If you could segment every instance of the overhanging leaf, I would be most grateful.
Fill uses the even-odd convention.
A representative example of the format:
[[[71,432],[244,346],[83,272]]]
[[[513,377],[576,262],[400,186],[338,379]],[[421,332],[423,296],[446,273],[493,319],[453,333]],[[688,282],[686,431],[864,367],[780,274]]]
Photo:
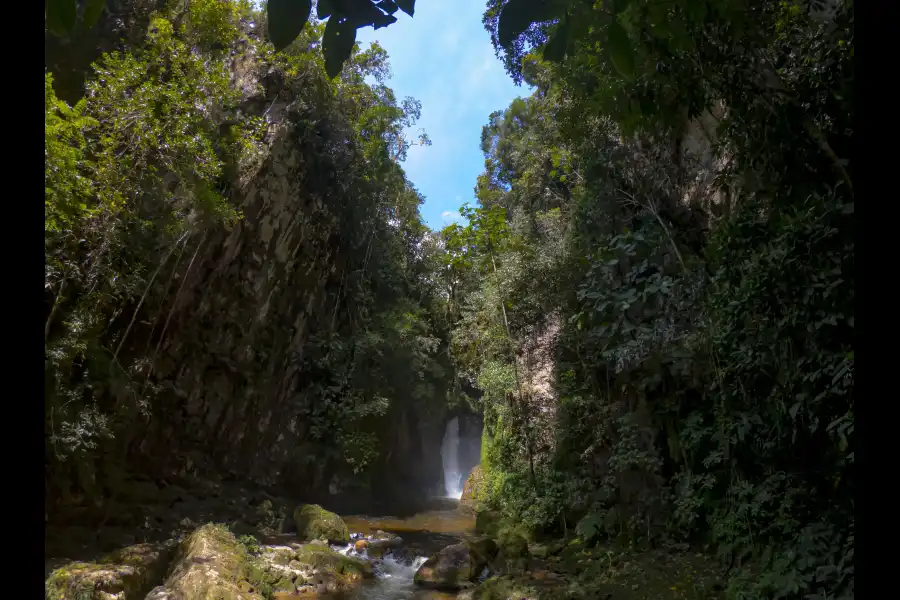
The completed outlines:
[[[334,10],[334,6],[332,0],[318,0],[316,8],[317,16],[318,20],[323,20],[327,18],[333,14]]]
[[[311,0],[268,0],[267,9],[268,34],[277,52],[284,49],[296,39],[308,21],[311,11],[312,4]]]
[[[562,17],[565,12],[565,6],[561,0],[509,0],[501,10],[498,21],[498,39],[501,46],[508,47],[517,37],[528,29],[533,23],[547,21]]]
[[[544,60],[552,62],[560,62],[564,59],[568,43],[570,32],[570,22],[567,16],[564,21],[560,23],[556,30],[552,35],[544,49],[543,56]]]
[[[614,5],[614,10],[616,14],[623,12],[628,6],[630,4],[630,0],[615,0]]]
[[[393,15],[399,8],[394,0],[381,0],[377,5],[380,9],[391,15]]]
[[[629,80],[634,78],[634,58],[633,51],[630,40],[625,30],[618,22],[614,21],[609,27],[608,34],[608,50],[610,58],[616,70],[624,77]]]
[[[106,5],[106,0],[86,0],[83,13],[83,23],[85,28],[89,28],[97,23]]]
[[[387,26],[396,22],[397,18],[391,15],[382,13],[377,17],[374,20],[372,24],[375,30]]]
[[[705,19],[707,12],[707,7],[706,0],[686,0],[685,10],[688,16],[694,23],[701,23]]]
[[[325,67],[327,76],[332,78],[338,75],[342,69],[344,62],[350,57],[356,38],[356,28],[347,20],[341,20],[333,18],[327,22],[323,38],[323,51],[325,58]]]
[[[415,0],[394,0],[397,5],[400,9],[411,17],[414,16]]]
[[[56,35],[61,36],[66,35],[74,29],[77,21],[77,7],[76,0],[47,0],[45,18],[47,28]]]

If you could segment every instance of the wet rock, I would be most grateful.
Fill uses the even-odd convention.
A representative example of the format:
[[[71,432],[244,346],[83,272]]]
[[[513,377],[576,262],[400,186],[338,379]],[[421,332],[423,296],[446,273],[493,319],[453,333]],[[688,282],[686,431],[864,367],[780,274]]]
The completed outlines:
[[[360,539],[355,542],[354,547],[355,552],[361,552],[366,549],[369,545],[369,541],[364,539]]]
[[[483,539],[472,542],[463,542],[446,547],[426,561],[416,572],[414,578],[415,583],[424,587],[439,589],[456,590],[473,585],[484,568],[496,553],[496,546],[491,539]]]
[[[403,541],[401,537],[395,536],[389,538],[375,539],[367,543],[367,553],[369,557],[380,558],[403,546]]]
[[[331,543],[342,544],[347,544],[350,540],[349,530],[340,516],[324,509],[320,506],[305,504],[296,508],[294,512],[294,520],[296,524],[298,533],[305,540],[326,539]]]

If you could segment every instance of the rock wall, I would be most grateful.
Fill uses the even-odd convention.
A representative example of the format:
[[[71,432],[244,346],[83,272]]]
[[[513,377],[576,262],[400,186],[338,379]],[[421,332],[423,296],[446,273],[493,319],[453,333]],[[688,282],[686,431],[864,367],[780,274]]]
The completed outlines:
[[[287,84],[284,75],[258,61],[253,42],[232,49],[232,84],[243,93],[243,102],[212,116],[215,122],[226,123],[234,110],[264,118],[268,129],[256,164],[232,179],[228,196],[244,217],[230,229],[201,227],[183,245],[160,305],[145,303],[121,353],[122,364],[146,359],[151,369],[144,385],[150,407],[124,417],[129,433],[110,442],[109,458],[88,459],[73,480],[99,489],[112,463],[123,461],[128,469],[161,478],[196,475],[245,479],[263,486],[283,486],[302,498],[341,494],[349,476],[332,431],[315,431],[314,417],[327,410],[322,383],[334,372],[328,366],[316,371],[334,339],[345,346],[369,318],[352,294],[383,261],[379,253],[394,234],[381,212],[382,196],[362,175],[348,176],[361,161],[353,127],[318,67]],[[374,469],[388,487],[427,486],[441,471],[427,472],[440,453],[427,444],[439,422],[429,423],[429,407],[393,402],[379,434],[378,463]],[[79,70],[66,64],[58,70]],[[133,18],[140,22],[146,10]]]

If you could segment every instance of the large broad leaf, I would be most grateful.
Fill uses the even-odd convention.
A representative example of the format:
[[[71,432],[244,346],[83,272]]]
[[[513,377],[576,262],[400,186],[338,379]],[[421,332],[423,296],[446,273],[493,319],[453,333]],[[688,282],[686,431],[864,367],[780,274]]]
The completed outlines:
[[[388,25],[396,21],[395,17],[386,14],[368,0],[341,0],[338,6],[337,13],[347,18],[355,28],[358,28],[371,25],[377,29]]]
[[[77,21],[77,7],[76,0],[47,0],[45,17],[47,28],[53,33],[59,36],[68,35],[74,28]]]
[[[570,32],[570,22],[567,16],[559,25],[550,38],[543,51],[543,59],[547,61],[556,62],[562,62],[566,53]]]
[[[609,27],[608,32],[607,50],[614,67],[622,76],[629,80],[634,78],[634,57],[631,42],[624,28],[618,22],[613,21]]]
[[[322,21],[332,15],[334,11],[334,5],[332,0],[318,0],[316,8],[317,14],[317,18]]]
[[[376,4],[380,9],[392,15],[399,9],[399,7],[394,0],[382,0]]]
[[[325,58],[325,67],[327,76],[332,78],[338,75],[342,69],[344,62],[351,56],[356,37],[356,29],[350,21],[332,18],[327,22],[323,38],[323,51]]]
[[[308,21],[311,11],[312,4],[311,0],[268,0],[267,5],[268,34],[277,52],[284,49],[296,39]]]
[[[106,5],[106,0],[86,0],[83,13],[83,24],[85,28],[89,28],[97,23]]]
[[[509,47],[514,40],[534,23],[552,20],[563,16],[566,8],[565,3],[561,0],[509,0],[501,10],[498,21],[498,39],[501,46]]]
[[[394,0],[394,1],[400,9],[411,17],[414,16],[415,0]]]
[[[702,23],[706,17],[707,11],[707,7],[706,0],[686,0],[685,7],[685,11],[689,18],[695,23]]]

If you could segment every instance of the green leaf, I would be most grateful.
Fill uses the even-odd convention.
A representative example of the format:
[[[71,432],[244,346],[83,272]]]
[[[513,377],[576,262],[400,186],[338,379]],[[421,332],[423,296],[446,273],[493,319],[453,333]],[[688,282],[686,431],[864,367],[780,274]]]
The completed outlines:
[[[614,5],[614,11],[617,15],[622,12],[627,8],[630,3],[630,0],[615,0]]]
[[[334,10],[333,0],[318,0],[316,8],[317,17],[319,20],[323,20],[327,18],[333,14]]]
[[[630,40],[625,30],[619,23],[614,21],[609,27],[608,34],[608,50],[610,58],[616,70],[624,77],[630,80],[634,78],[634,58],[633,51]]]
[[[58,36],[66,35],[74,29],[77,21],[77,7],[76,0],[47,0],[46,10],[45,14],[46,26],[53,33]]]
[[[400,9],[411,17],[414,17],[415,0],[394,0],[397,5]]]
[[[695,23],[702,23],[706,16],[707,12],[707,7],[706,0],[686,0],[685,9],[686,15]]]
[[[557,28],[548,41],[544,49],[543,58],[546,61],[561,63],[565,56],[568,44],[570,32],[570,23],[567,17]]]
[[[501,46],[508,47],[517,37],[528,29],[532,23],[548,21],[565,16],[565,6],[562,2],[555,0],[509,0],[501,10],[498,21],[498,39]]]
[[[341,72],[344,62],[351,56],[356,37],[356,29],[349,20],[342,21],[336,18],[332,18],[327,22],[323,38],[323,51],[325,58],[325,69],[329,78],[333,78]]]
[[[84,7],[82,21],[85,28],[89,28],[97,23],[106,5],[106,0],[86,0]]]
[[[276,51],[282,50],[291,44],[299,35],[308,21],[311,11],[312,4],[311,0],[267,0],[267,11],[268,33]]]

